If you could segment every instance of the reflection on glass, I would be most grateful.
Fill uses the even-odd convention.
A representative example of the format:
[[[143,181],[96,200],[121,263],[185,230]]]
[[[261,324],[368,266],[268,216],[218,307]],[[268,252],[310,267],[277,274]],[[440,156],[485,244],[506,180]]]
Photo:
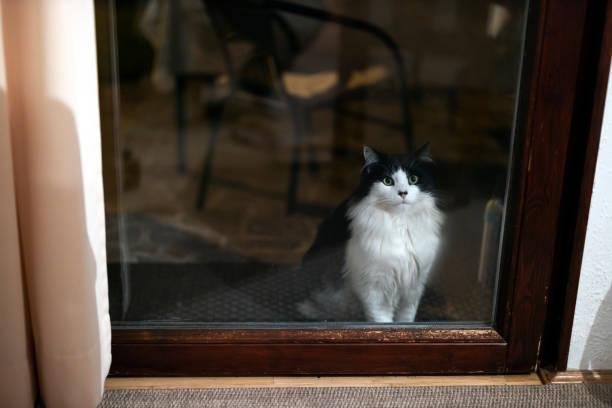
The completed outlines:
[[[137,2],[97,2],[108,253],[112,318],[115,324],[144,324],[281,322],[462,323],[492,323],[517,92],[527,1],[464,2],[445,0],[436,2],[395,0],[373,1],[324,0],[278,1],[149,0]]]

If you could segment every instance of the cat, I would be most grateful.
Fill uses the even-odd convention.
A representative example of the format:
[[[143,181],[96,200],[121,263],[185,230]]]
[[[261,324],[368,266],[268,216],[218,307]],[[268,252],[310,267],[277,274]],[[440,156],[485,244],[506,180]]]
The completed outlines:
[[[320,273],[322,277],[322,287],[312,293],[308,299],[298,304],[298,310],[304,317],[314,320],[364,320],[380,323],[403,322],[414,322],[419,304],[440,244],[440,232],[443,221],[443,214],[438,208],[433,188],[433,161],[427,143],[412,154],[398,155],[385,154],[367,146],[363,148],[364,163],[358,188],[352,195],[338,206],[319,226],[315,240],[302,259],[303,273]]]

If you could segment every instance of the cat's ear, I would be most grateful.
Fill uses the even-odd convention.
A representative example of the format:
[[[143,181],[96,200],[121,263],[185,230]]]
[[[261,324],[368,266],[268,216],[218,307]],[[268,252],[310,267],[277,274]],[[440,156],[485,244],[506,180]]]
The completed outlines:
[[[364,162],[364,167],[377,162],[380,160],[380,153],[376,151],[372,148],[368,146],[364,145],[363,148],[363,153],[365,164]]]
[[[424,162],[428,162],[433,163],[433,159],[431,155],[429,142],[427,142],[416,150],[414,156],[417,160]]]

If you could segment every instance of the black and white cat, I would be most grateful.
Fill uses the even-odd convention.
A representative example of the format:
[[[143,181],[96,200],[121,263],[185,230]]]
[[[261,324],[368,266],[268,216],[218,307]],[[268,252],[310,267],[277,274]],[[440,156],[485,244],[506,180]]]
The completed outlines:
[[[365,163],[362,169],[360,184],[356,191],[327,217],[320,225],[314,242],[303,258],[302,267],[306,273],[323,273],[323,287],[312,293],[310,298],[298,305],[300,312],[309,319],[322,320],[346,320],[356,318],[374,322],[413,322],[433,263],[438,251],[443,216],[437,206],[433,191],[433,162],[426,144],[411,155],[396,155],[384,154],[366,146],[363,150]]]

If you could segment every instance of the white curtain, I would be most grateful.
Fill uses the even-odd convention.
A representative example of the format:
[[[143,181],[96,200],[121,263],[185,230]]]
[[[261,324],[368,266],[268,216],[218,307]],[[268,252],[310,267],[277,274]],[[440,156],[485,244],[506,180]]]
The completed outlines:
[[[110,363],[110,322],[108,312],[103,196],[96,58],[94,9],[93,0],[0,0],[0,254],[0,405],[10,407],[31,406],[37,394],[47,407],[93,407],[99,402]]]

